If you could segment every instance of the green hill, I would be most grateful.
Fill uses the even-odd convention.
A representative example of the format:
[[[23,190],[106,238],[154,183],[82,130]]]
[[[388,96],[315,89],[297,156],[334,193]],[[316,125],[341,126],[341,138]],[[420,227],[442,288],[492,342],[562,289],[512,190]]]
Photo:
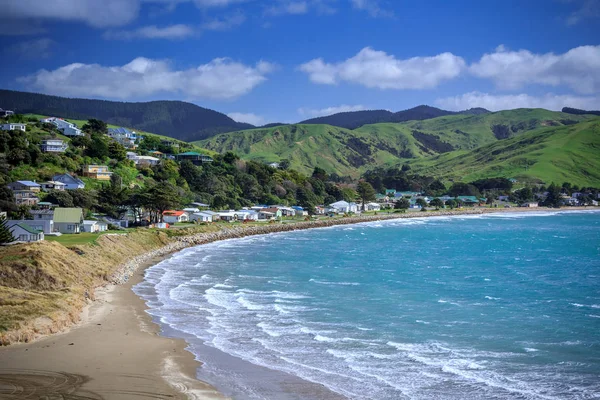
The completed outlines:
[[[450,180],[469,181],[489,177],[499,177],[514,178],[522,182],[532,182],[557,183],[568,182],[581,186],[592,186],[596,187],[600,185],[600,117],[592,120],[573,125],[538,129],[519,136],[503,140],[469,151],[458,151],[429,158],[414,161],[410,163],[413,171],[426,175],[432,175]]]
[[[522,134],[528,131],[545,127],[557,127],[574,124],[592,117],[588,115],[573,115],[539,109],[518,109],[493,113],[458,115],[450,115],[426,120],[366,125],[354,130],[350,130],[322,124],[299,124],[253,129],[222,134],[194,143],[211,150],[221,152],[232,151],[244,158],[267,162],[276,162],[288,158],[292,167],[308,174],[316,165],[331,173],[358,177],[364,170],[383,165],[392,165],[454,151],[472,149]]]
[[[0,90],[0,104],[2,108],[12,110],[21,114],[41,114],[71,119],[84,120],[95,118],[116,125],[130,127],[137,130],[153,132],[185,141],[198,140],[220,133],[234,130],[252,128],[250,124],[238,123],[224,114],[189,103],[180,101],[157,101],[133,103],[86,99],[69,98],[8,90]]]

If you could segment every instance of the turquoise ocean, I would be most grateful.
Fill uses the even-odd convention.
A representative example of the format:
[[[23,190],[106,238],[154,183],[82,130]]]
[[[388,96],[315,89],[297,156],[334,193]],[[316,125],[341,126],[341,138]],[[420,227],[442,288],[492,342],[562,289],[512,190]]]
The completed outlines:
[[[363,399],[600,399],[600,212],[540,212],[405,219],[274,234],[218,242],[184,250],[148,269],[144,281],[133,289],[147,301],[149,312],[167,336],[186,338],[190,349],[203,364],[198,375],[235,399],[320,398],[316,395],[281,389],[290,376],[317,383],[346,398]]]

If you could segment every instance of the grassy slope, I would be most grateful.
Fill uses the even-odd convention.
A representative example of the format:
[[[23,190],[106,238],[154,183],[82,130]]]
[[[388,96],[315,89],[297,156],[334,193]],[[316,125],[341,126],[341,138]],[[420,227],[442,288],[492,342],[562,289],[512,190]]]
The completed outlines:
[[[441,117],[422,121],[412,121],[401,123],[383,123],[363,126],[355,130],[351,130],[325,125],[307,125],[299,124],[255,129],[222,134],[209,139],[193,143],[218,152],[233,151],[245,158],[268,162],[276,162],[282,159],[289,159],[293,168],[309,174],[316,165],[329,172],[357,177],[366,169],[381,165],[393,165],[421,158],[435,156],[444,151],[455,149],[472,149],[498,141],[493,130],[493,126],[502,125],[509,136],[516,136],[528,131],[551,125],[561,126],[565,123],[574,123],[588,119],[591,116],[578,116],[540,109],[518,109],[480,115],[457,115]],[[430,142],[414,136],[414,130],[429,136]]]
[[[411,165],[416,172],[443,177],[448,179],[468,181],[480,178],[493,176],[512,177],[524,182],[535,182],[540,180],[546,183],[554,182],[561,183],[566,181],[579,185],[600,186],[600,117],[574,125],[539,129],[511,138],[503,140],[469,151],[460,151],[415,161]]]

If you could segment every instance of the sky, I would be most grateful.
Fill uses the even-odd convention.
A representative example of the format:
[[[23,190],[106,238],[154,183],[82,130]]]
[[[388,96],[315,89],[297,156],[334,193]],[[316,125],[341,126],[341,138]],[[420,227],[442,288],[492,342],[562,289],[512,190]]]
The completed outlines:
[[[600,109],[600,0],[474,0],[20,0],[0,0],[3,17],[0,26],[0,88],[74,97],[127,101],[182,100],[225,113],[237,121],[259,125],[272,122],[293,122],[337,112],[370,109],[398,111],[425,104],[455,111],[481,106],[492,111],[524,107],[537,107],[558,110],[565,106],[587,109]]]

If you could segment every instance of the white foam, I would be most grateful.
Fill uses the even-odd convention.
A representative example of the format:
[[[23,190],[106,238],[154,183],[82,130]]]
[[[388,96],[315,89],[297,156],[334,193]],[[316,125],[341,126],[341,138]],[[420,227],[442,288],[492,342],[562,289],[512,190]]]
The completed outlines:
[[[337,282],[325,281],[313,279],[312,278],[308,280],[310,281],[308,282],[318,283],[316,284],[331,285],[350,286],[358,286],[361,284],[357,282]]]
[[[494,297],[490,296],[485,296],[486,299],[491,300],[501,300],[501,298]]]

